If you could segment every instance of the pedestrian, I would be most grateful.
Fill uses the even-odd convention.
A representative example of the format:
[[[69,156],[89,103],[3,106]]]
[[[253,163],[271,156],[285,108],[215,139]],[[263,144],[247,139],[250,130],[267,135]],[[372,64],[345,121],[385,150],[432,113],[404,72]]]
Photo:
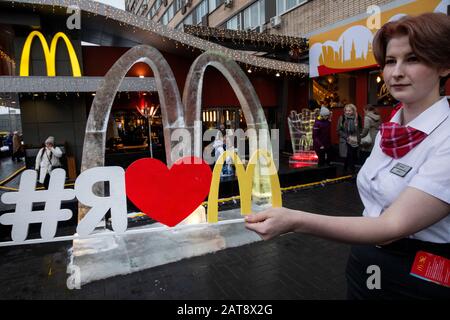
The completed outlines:
[[[8,147],[9,155],[11,155],[12,158],[13,152],[13,139],[14,133],[12,132],[11,131],[8,135],[7,140],[6,138],[6,143]],[[12,160],[14,160],[13,157]]]
[[[20,136],[18,131],[16,131],[13,133],[12,142],[12,158],[13,162],[17,161],[17,162],[21,161],[22,151],[22,140]]]
[[[306,233],[353,244],[346,271],[349,298],[365,299],[376,298],[392,299],[419,298],[434,298],[449,299],[450,287],[444,285],[445,273],[439,281],[440,268],[447,266],[450,258],[450,108],[446,97],[439,97],[440,83],[443,87],[450,74],[450,17],[440,13],[427,13],[414,17],[407,16],[384,25],[374,37],[373,48],[377,63],[381,66],[387,87],[392,96],[402,103],[402,107],[389,122],[381,125],[381,134],[377,136],[372,152],[359,173],[357,181],[360,196],[365,207],[362,217],[337,217],[330,215],[321,215],[281,208],[274,208],[246,217],[246,227],[257,232],[264,240],[292,231]],[[369,289],[367,269],[375,265],[381,272],[381,287],[376,290]],[[432,270],[424,263],[424,256],[427,263],[436,263],[440,267]]]
[[[344,173],[347,173],[349,169],[352,174],[355,173],[355,165],[358,160],[358,149],[360,142],[361,121],[359,116],[357,112],[356,106],[352,104],[347,104],[344,108],[344,114],[339,117],[338,122],[338,127],[337,127],[339,138],[339,152],[341,157],[344,158]]]
[[[213,143],[215,162],[216,162],[226,150],[232,151],[236,151],[233,145],[229,136],[227,135],[226,130],[224,125],[220,125],[220,129],[217,132],[216,137]],[[221,177],[229,176],[234,175],[234,171],[232,167],[232,157],[227,156],[224,160],[221,173]]]
[[[377,111],[375,107],[369,104],[364,109],[365,113],[364,118],[364,125],[361,134],[360,154],[361,158],[361,162],[364,163],[369,156],[373,148],[375,139],[378,132],[379,132],[379,128],[381,123],[381,118]]]
[[[318,157],[318,166],[328,165],[330,164],[331,144],[331,124],[329,120],[330,113],[329,109],[325,107],[321,107],[319,116],[316,120],[313,127],[313,147]]]
[[[46,189],[48,189],[50,177],[50,173],[55,169],[61,167],[61,163],[60,160],[62,156],[62,152],[60,148],[54,146],[55,140],[53,136],[49,136],[45,141],[45,146],[40,149],[36,157],[35,168],[38,172],[38,179],[39,183],[43,184]]]

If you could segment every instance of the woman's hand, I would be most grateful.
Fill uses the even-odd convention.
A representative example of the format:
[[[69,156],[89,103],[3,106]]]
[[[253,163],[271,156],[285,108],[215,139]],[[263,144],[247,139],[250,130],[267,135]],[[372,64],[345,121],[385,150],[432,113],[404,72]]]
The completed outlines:
[[[301,213],[285,208],[271,208],[258,213],[250,215],[245,217],[245,227],[250,230],[256,232],[262,239],[267,240],[279,235],[290,232],[295,231],[296,227],[296,222],[299,217]]]

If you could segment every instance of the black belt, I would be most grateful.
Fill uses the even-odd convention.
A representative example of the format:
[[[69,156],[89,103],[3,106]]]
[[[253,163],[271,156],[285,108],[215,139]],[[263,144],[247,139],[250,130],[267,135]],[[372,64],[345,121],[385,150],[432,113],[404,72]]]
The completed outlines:
[[[425,251],[433,254],[442,256],[450,259],[450,243],[437,243],[422,241],[421,240],[404,238],[393,242],[386,245],[380,245],[376,247],[390,252],[404,254],[414,254],[419,251]]]

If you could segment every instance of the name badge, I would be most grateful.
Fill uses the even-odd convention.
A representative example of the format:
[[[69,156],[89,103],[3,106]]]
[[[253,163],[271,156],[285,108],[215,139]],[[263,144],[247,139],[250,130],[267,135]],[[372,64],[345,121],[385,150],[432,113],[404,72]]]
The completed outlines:
[[[397,175],[401,177],[405,177],[412,168],[412,167],[406,165],[404,164],[398,163],[389,171],[392,173]]]

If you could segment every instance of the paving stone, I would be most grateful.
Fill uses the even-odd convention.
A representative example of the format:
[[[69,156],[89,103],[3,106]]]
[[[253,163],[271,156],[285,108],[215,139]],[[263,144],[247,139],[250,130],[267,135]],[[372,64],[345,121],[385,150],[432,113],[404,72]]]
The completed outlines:
[[[164,265],[122,276],[115,277],[87,284],[79,290],[69,290],[66,285],[67,276],[66,269],[70,242],[0,248],[0,299],[345,299],[346,291],[345,268],[350,246],[306,235],[292,233],[267,242],[258,242]],[[363,207],[357,192],[355,182],[351,181],[283,194],[283,204],[290,208],[331,215],[360,215]]]

